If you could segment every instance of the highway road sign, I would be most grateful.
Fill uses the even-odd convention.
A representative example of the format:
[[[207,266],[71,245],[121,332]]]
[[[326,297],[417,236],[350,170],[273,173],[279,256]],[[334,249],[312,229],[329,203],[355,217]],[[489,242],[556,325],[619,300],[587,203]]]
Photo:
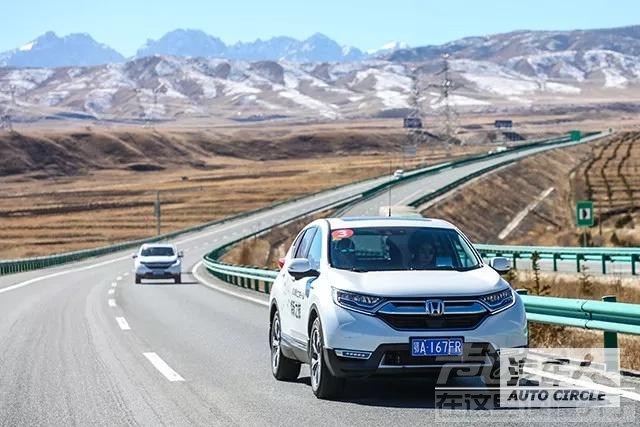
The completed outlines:
[[[590,227],[594,225],[594,220],[593,201],[578,201],[576,205],[576,222],[579,227]]]

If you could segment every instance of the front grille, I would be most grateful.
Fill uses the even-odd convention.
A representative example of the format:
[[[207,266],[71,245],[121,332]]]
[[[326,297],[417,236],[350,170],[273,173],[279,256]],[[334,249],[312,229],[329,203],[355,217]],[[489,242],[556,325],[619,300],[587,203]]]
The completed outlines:
[[[156,262],[155,263],[151,262],[143,262],[142,264],[146,266],[147,268],[152,269],[166,269],[170,267],[173,263],[174,262],[166,262],[162,263]]]
[[[439,316],[432,316],[424,314],[408,315],[378,313],[379,317],[393,328],[397,330],[448,330],[452,329],[459,330],[464,330],[473,329],[483,321],[487,314],[488,313],[461,314],[446,314]]]

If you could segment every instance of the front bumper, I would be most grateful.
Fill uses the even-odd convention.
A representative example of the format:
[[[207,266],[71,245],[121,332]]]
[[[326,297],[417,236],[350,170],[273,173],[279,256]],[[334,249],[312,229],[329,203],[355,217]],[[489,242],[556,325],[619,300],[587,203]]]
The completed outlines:
[[[181,275],[181,267],[179,266],[162,269],[150,269],[145,267],[136,269],[135,273],[137,277],[145,279],[167,279],[174,278]]]
[[[479,376],[493,368],[500,360],[499,351],[488,343],[468,343],[464,344],[462,356],[450,356],[416,357],[411,356],[409,344],[382,344],[374,351],[368,359],[358,359],[342,357],[333,349],[324,349],[324,355],[327,366],[334,376],[345,377],[392,376],[435,376],[446,379],[450,377],[461,376]],[[526,357],[527,347],[509,349],[509,357],[521,361]]]

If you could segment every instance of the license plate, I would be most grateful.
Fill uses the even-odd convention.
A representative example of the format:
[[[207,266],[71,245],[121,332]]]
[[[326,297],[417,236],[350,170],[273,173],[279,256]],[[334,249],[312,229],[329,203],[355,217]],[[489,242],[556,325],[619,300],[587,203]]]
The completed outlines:
[[[463,338],[417,338],[411,340],[411,356],[460,356],[463,352]]]

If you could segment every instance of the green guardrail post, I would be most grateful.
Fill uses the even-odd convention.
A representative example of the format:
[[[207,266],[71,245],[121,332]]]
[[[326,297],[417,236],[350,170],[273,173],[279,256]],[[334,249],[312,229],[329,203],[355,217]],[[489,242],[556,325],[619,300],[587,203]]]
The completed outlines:
[[[269,294],[270,292],[270,283],[268,281],[264,281],[264,285],[265,293]]]
[[[558,253],[554,253],[553,256],[553,271],[556,272],[558,271],[557,264],[558,259],[562,259],[560,254]]]
[[[611,354],[607,354],[606,349],[614,349],[618,348],[618,338],[616,332],[611,332],[605,331],[603,334],[604,338],[605,358],[605,362],[607,371],[612,372],[619,372],[619,361],[618,357],[612,358]],[[607,302],[616,302],[617,300],[615,295],[602,296],[602,301]]]
[[[640,257],[636,254],[632,254],[631,257],[631,271],[632,275],[636,275],[636,264],[635,264],[639,259]]]
[[[260,289],[260,281],[259,279],[255,279],[254,282],[254,289],[255,291],[259,291]]]
[[[609,257],[608,256],[603,254],[602,257],[601,266],[602,264],[602,274],[606,274],[606,262]]]
[[[618,348],[618,344],[617,333],[613,332],[604,332],[604,348]],[[612,295],[602,296],[602,301],[607,302],[616,302],[617,300],[616,296]]]
[[[580,254],[577,254],[576,257],[576,270],[578,273],[581,272],[581,268],[580,261],[583,260],[584,260],[584,255]]]
[[[517,270],[517,259],[520,258],[520,254],[518,252],[514,252],[512,255],[512,268],[515,270]]]

